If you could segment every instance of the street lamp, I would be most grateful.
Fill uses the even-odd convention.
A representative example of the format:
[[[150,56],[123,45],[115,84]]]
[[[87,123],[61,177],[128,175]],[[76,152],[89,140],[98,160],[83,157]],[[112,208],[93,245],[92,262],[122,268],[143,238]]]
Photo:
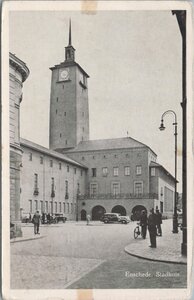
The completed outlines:
[[[174,201],[174,205],[173,222],[173,233],[178,233],[178,228],[177,211],[177,118],[176,113],[172,110],[168,110],[162,114],[161,119],[161,124],[159,128],[161,131],[165,130],[164,121],[164,119],[165,115],[169,114],[173,114],[174,116],[174,122],[171,124],[173,125],[175,129],[174,133],[175,139],[175,184]]]

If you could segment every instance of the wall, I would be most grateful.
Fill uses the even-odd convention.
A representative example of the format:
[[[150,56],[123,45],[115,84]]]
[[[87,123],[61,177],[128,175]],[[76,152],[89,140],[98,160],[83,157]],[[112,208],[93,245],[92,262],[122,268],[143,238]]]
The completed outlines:
[[[38,202],[38,210],[41,211],[40,201],[43,201],[43,211],[46,212],[46,208],[45,201],[48,201],[48,212],[52,212],[51,209],[51,202],[54,202],[53,208],[53,212],[62,213],[69,219],[75,219],[76,211],[76,200],[78,184],[79,183],[80,194],[85,192],[85,174],[86,170],[84,169],[69,163],[59,158],[51,156],[48,154],[44,154],[37,150],[32,149],[22,144],[23,153],[21,177],[22,180],[21,185],[22,189],[21,196],[21,208],[25,213],[29,213],[30,209],[29,200],[32,200],[32,213],[34,213],[36,209],[35,204],[35,200],[39,201]],[[38,195],[34,195],[34,187],[35,175],[33,174],[38,174]],[[52,176],[54,179],[54,187],[55,197],[51,198],[51,192]],[[65,198],[66,190],[65,185],[65,181],[68,181],[68,199]],[[50,166],[50,160],[54,161],[53,162],[53,167]],[[29,160],[30,152],[32,155],[32,161]],[[40,163],[41,156],[43,159],[43,164]],[[57,203],[57,211],[55,211],[55,203]],[[59,162],[61,165],[61,170],[59,167]],[[60,208],[59,203],[61,203],[61,212]],[[74,173],[76,168],[76,174]],[[65,210],[63,209],[65,204]],[[68,170],[68,165],[69,167],[69,173]]]
[[[20,103],[22,100],[22,91],[23,83],[29,75],[29,71],[27,67],[24,62],[19,59],[14,55],[10,53],[9,58],[9,120],[10,150],[10,220],[14,227],[11,237],[16,236],[22,236],[22,233],[20,223],[20,170],[22,155],[22,150],[20,146],[20,120],[19,116],[20,108]]]

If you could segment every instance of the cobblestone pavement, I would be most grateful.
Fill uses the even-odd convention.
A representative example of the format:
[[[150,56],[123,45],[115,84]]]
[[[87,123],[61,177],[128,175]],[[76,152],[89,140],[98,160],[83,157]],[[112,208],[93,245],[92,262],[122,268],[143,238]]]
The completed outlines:
[[[182,287],[186,285],[186,266],[180,265],[172,265],[161,263],[148,262],[131,256],[123,251],[127,244],[134,242],[132,233],[136,223],[131,223],[127,225],[119,224],[105,224],[98,222],[94,222],[87,226],[82,222],[76,223],[67,223],[54,226],[41,226],[40,234],[45,236],[43,239],[33,240],[20,243],[15,243],[11,244],[11,289],[45,289],[84,288],[135,288],[148,287],[153,288],[161,285],[165,281],[164,287]],[[170,271],[180,273],[179,277],[175,279],[171,278],[165,279],[157,278],[154,275],[145,282],[145,279],[140,282],[138,278],[129,279],[125,274],[126,271],[135,272],[141,271],[145,272],[149,271],[154,274],[157,270],[165,272]],[[25,235],[30,234],[33,228],[24,226]]]

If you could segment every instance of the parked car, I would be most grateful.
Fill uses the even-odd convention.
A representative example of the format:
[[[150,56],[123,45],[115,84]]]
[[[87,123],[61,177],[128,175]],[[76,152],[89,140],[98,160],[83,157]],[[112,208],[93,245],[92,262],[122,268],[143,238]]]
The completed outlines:
[[[106,213],[102,216],[101,220],[102,222],[107,223],[119,222],[120,218],[120,214],[116,213]]]
[[[23,223],[27,223],[31,222],[30,216],[29,213],[24,213],[23,211],[21,219],[22,224]]]
[[[54,216],[54,217],[56,221],[56,223],[59,223],[60,221],[64,223],[66,222],[67,218],[61,213],[56,213]]]
[[[123,224],[126,224],[130,222],[130,217],[128,216],[119,216],[119,220],[120,218],[119,222]]]

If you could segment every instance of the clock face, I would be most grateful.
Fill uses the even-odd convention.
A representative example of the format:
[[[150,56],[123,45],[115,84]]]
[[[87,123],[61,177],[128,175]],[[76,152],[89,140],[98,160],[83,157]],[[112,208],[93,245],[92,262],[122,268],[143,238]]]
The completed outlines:
[[[59,80],[68,80],[69,78],[69,69],[63,69],[61,70],[60,71],[59,76]]]

